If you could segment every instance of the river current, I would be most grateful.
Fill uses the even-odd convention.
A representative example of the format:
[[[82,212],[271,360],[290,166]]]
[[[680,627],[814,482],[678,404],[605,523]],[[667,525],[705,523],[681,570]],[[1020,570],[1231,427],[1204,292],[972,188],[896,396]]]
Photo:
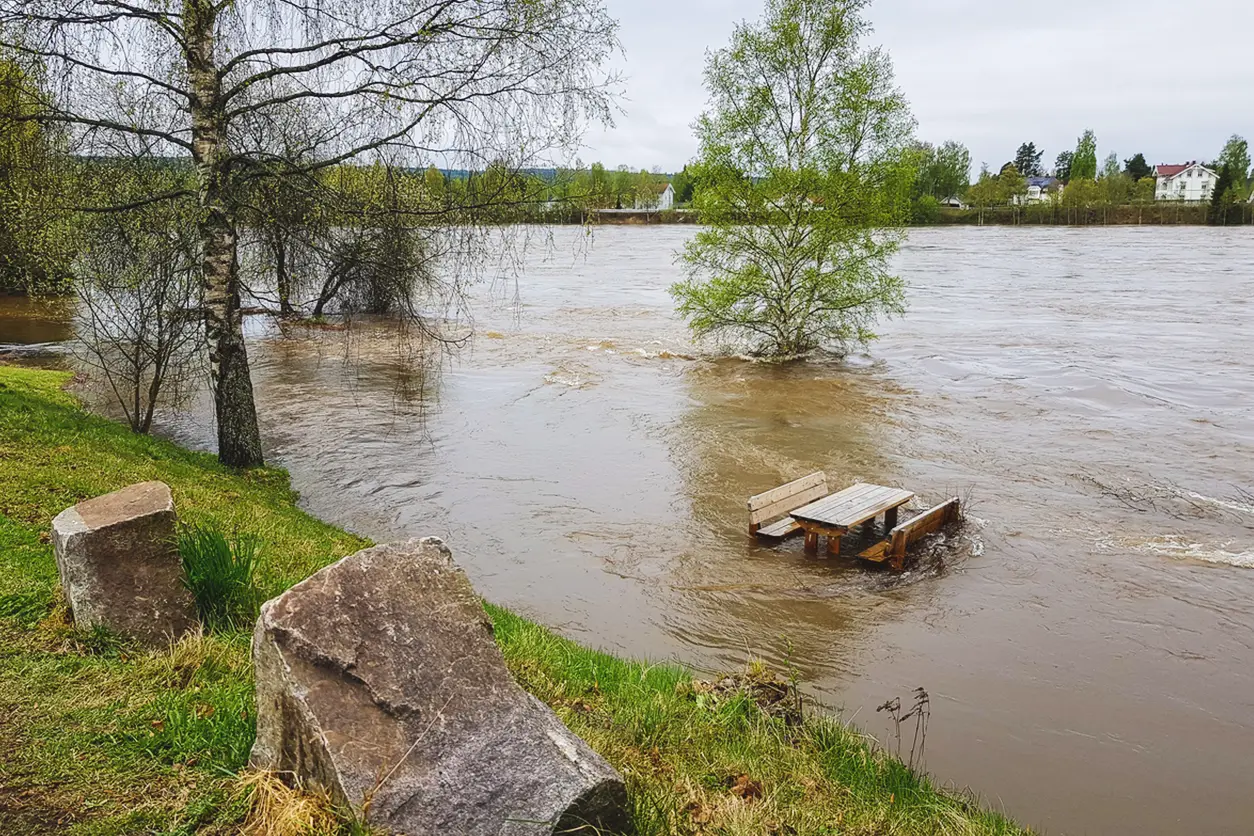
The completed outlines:
[[[756,656],[795,670],[820,699],[883,740],[891,729],[875,706],[922,685],[932,697],[925,766],[940,782],[969,787],[1035,830],[1071,834],[1243,834],[1254,830],[1254,236],[1248,228],[953,229],[913,231],[896,264],[909,285],[910,310],[863,353],[778,367],[709,357],[692,344],[666,290],[680,276],[673,257],[691,231],[681,227],[558,228],[514,270],[491,274],[473,291],[474,342],[438,362],[416,362],[393,331],[366,322],[350,331],[277,332],[257,321],[250,347],[268,457],[288,469],[308,511],[376,539],[437,535],[446,539],[482,594],[592,646],[716,670]],[[843,561],[808,558],[797,541],[768,549],[747,536],[746,497],[819,469],[837,489],[859,480],[907,487],[926,501],[960,495],[969,501],[967,530],[903,577]],[[204,404],[162,420],[162,431],[207,448],[215,438]],[[31,326],[0,313],[0,343],[37,341]]]

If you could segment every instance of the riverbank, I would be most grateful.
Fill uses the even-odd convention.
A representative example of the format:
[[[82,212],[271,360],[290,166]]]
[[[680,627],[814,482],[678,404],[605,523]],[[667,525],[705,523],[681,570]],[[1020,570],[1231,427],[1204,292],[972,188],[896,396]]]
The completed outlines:
[[[150,478],[170,483],[183,520],[254,534],[264,543],[260,582],[271,595],[365,544],[364,540],[325,524],[298,510],[285,472],[272,469],[235,473],[219,466],[213,457],[130,432],[120,425],[86,413],[62,388],[70,379],[67,373],[0,367],[0,730],[0,819],[21,833],[126,834],[141,832],[237,833],[249,802],[235,775],[244,767],[253,736],[252,687],[247,631],[183,642],[167,653],[144,653],[103,635],[73,631],[56,599],[56,570],[47,534],[52,516],[77,501]],[[639,833],[786,833],[1003,834],[1022,832],[1008,820],[937,788],[870,746],[861,734],[831,720],[811,716],[799,727],[771,718],[742,697],[718,699],[693,686],[690,674],[678,668],[623,661],[576,645],[503,610],[491,607],[498,641],[516,677],[627,777]]]
[[[1100,206],[1080,208],[1049,204],[1035,204],[1021,207],[969,208],[942,208],[934,224],[914,224],[918,226],[974,225],[1027,226],[1209,226],[1209,204],[1183,204],[1176,201],[1143,205]],[[1254,205],[1242,204],[1232,208],[1227,226],[1240,226],[1254,224]]]

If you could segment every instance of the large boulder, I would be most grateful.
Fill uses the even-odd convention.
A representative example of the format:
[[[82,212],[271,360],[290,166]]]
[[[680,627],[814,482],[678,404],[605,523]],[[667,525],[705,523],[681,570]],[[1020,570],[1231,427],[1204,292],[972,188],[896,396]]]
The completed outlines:
[[[368,823],[402,834],[481,836],[558,833],[588,824],[613,833],[626,827],[626,794],[621,776],[541,703],[516,685],[492,637],[492,626],[468,580],[439,539],[362,550],[312,576],[263,606],[253,639],[257,695],[257,735],[251,758],[253,767],[280,772],[327,789],[337,801],[365,812]]]
[[[76,625],[83,629],[100,626],[150,645],[161,646],[197,627],[194,602],[184,583],[175,530],[177,519],[169,486],[155,481],[133,485],[111,494],[87,500],[62,512],[53,520],[52,533],[60,580]]]

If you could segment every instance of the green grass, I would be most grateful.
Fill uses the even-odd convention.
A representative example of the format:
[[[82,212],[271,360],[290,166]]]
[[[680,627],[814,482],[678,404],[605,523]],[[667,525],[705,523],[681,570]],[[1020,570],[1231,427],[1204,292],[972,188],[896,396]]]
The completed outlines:
[[[212,632],[248,629],[258,618],[261,597],[254,581],[261,545],[257,538],[247,533],[238,533],[230,539],[218,529],[201,525],[183,526],[178,535],[178,549],[181,556],[187,586],[192,593],[201,623]]]
[[[186,641],[165,652],[143,651],[104,633],[74,631],[56,594],[56,573],[48,532],[52,516],[76,502],[152,478],[170,484],[182,521],[204,529],[237,533],[256,542],[255,584],[266,598],[367,543],[300,512],[284,472],[268,469],[239,473],[220,467],[214,458],[146,437],[84,412],[61,388],[70,379],[64,373],[0,367],[0,821],[14,833],[120,834],[237,833],[249,801],[234,775],[245,767],[254,727],[247,629],[228,629]],[[625,774],[640,834],[1006,834],[1023,832],[1014,824],[932,784],[872,747],[858,732],[831,719],[812,718],[798,726],[768,717],[743,696],[715,699],[693,687],[690,675],[680,668],[625,661],[577,646],[504,610],[489,606],[499,643],[516,678]],[[735,792],[737,779],[754,791]]]

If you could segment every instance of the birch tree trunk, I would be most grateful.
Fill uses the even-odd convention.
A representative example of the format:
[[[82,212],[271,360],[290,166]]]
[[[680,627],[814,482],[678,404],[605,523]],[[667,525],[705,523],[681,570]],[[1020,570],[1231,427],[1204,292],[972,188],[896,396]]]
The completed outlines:
[[[215,59],[215,28],[219,7],[216,0],[186,0],[184,15],[187,62],[192,91],[191,108],[193,135],[193,157],[197,170],[200,213],[198,228],[203,272],[205,325],[215,402],[219,460],[233,467],[255,467],[264,464],[255,403],[243,333],[237,257],[238,244],[234,208],[229,196],[225,109],[222,99],[222,85]]]

